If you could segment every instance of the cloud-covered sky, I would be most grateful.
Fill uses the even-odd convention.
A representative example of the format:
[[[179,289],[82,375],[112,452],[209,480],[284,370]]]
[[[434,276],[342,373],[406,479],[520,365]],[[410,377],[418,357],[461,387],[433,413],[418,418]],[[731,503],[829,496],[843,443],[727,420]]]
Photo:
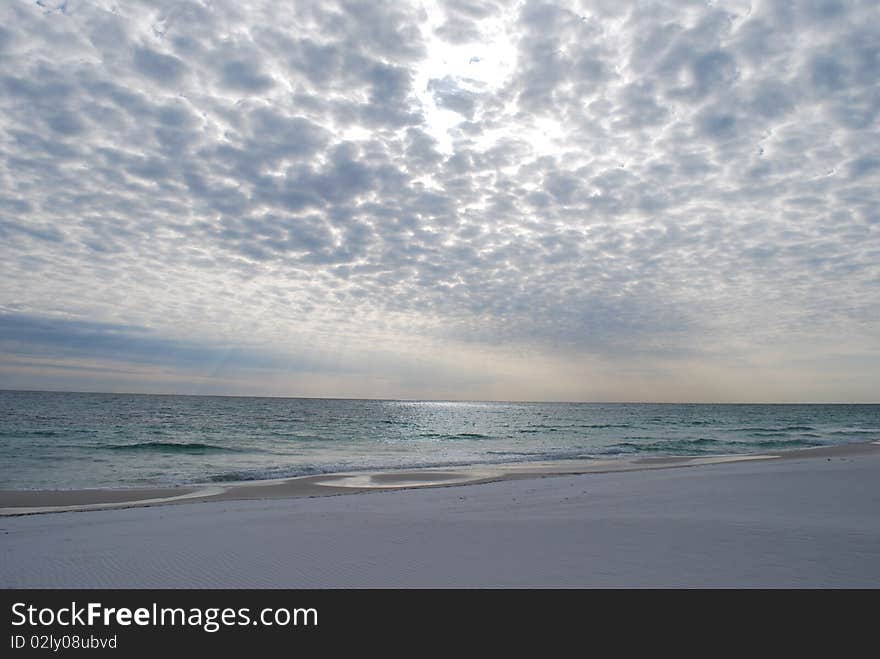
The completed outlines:
[[[533,400],[878,401],[880,389],[880,7],[875,0],[688,2],[377,1],[8,0],[0,12],[0,388],[19,388],[364,397],[519,399]]]

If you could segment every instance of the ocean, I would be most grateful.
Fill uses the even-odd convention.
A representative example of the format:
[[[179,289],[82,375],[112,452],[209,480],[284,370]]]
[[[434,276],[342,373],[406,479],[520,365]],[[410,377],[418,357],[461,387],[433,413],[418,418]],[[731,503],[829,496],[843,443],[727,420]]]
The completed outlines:
[[[0,489],[63,489],[229,482],[359,470],[632,456],[735,454],[880,440],[880,405],[540,403],[359,400],[0,391]]]

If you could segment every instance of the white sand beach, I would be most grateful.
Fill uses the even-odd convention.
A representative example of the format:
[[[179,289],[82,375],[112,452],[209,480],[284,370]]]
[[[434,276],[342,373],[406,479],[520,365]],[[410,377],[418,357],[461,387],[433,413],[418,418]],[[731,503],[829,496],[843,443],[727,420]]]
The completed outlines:
[[[479,587],[880,587],[880,444],[861,445],[722,459],[668,459],[596,463],[575,475],[565,474],[574,467],[562,463],[486,468],[467,469],[314,477],[203,491],[196,488],[137,494],[143,506],[11,516],[0,519],[0,583],[3,587],[272,588]],[[5,514],[61,505],[129,506],[125,494],[5,493],[0,499]]]

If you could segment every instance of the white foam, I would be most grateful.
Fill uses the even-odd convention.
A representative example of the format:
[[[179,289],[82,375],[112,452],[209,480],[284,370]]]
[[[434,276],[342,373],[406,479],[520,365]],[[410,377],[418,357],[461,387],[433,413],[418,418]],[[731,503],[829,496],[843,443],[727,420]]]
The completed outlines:
[[[316,481],[317,485],[332,487],[371,489],[392,489],[425,487],[461,484],[500,476],[499,471],[473,470],[454,472],[443,471],[444,476],[433,479],[417,478],[407,478],[405,474],[392,480],[387,479],[389,472],[382,472],[362,474],[356,474]]]
[[[771,459],[781,457],[773,454],[744,454],[697,457],[677,456],[670,461],[655,465],[641,463],[636,464],[623,460],[555,461],[525,463],[501,463],[490,469],[448,469],[438,470],[436,478],[430,478],[431,469],[399,473],[384,471],[330,475],[313,483],[320,486],[359,489],[397,489],[466,484],[481,480],[499,478],[512,473],[532,473],[536,475],[559,473],[587,473],[603,471],[610,467],[618,467],[622,470],[666,468],[670,467]],[[411,478],[407,478],[408,473],[414,474]]]
[[[758,460],[779,458],[779,455],[759,454],[753,455],[740,455],[722,456],[695,458],[691,459],[690,464],[710,464],[732,462],[752,460]]]

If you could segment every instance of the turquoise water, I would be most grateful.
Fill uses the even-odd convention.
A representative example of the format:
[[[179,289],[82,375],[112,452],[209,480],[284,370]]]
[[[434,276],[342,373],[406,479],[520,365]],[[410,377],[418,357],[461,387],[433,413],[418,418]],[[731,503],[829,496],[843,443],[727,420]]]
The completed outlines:
[[[880,440],[880,405],[767,405],[591,404],[340,400],[0,391],[0,489],[60,489],[238,481],[353,470],[636,455],[707,455],[789,449]]]

